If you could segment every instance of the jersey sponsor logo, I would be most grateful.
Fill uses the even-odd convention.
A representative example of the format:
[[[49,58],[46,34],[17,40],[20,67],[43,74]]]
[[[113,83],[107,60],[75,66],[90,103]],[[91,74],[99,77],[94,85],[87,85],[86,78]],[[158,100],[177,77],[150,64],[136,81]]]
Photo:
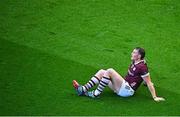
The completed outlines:
[[[136,85],[136,82],[134,82],[130,84],[132,88],[133,87]]]

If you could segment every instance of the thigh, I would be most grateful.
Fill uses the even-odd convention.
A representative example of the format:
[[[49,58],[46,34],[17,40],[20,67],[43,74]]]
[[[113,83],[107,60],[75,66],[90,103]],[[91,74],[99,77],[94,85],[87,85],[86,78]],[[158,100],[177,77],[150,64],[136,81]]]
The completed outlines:
[[[116,89],[112,83],[113,82],[109,82],[108,87],[113,91],[117,93]]]
[[[114,88],[116,91],[117,93],[119,91],[121,87],[124,80],[122,77],[112,77],[112,84]]]
[[[111,76],[112,85],[116,92],[119,91],[119,90],[121,87],[124,80],[122,76],[117,72],[113,69],[111,68],[107,70],[109,73],[110,78]]]

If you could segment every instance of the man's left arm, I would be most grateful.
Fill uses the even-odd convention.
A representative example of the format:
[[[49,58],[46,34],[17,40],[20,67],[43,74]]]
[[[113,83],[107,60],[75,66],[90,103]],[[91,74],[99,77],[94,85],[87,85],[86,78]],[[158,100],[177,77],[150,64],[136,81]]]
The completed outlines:
[[[154,100],[154,101],[158,102],[160,101],[164,101],[166,100],[162,97],[157,97],[154,85],[153,84],[151,81],[150,75],[143,77],[143,79],[146,83],[151,94]]]

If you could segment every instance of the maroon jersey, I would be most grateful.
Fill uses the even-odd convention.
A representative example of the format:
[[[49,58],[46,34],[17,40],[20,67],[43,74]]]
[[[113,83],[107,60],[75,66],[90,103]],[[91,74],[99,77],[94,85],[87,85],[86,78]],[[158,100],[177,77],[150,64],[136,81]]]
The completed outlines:
[[[138,86],[139,87],[143,80],[143,78],[149,75],[148,68],[146,63],[145,60],[141,60],[140,62],[136,63],[132,62],[132,63],[129,68],[128,71],[127,75],[126,75],[125,79],[134,90],[137,90]]]

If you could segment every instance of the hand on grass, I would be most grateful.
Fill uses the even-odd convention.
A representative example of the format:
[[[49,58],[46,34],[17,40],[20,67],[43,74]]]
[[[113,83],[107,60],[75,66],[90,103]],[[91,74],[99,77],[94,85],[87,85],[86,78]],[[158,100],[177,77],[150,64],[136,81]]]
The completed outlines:
[[[155,97],[153,98],[154,100],[155,101],[157,102],[164,101],[166,100],[162,97]]]

